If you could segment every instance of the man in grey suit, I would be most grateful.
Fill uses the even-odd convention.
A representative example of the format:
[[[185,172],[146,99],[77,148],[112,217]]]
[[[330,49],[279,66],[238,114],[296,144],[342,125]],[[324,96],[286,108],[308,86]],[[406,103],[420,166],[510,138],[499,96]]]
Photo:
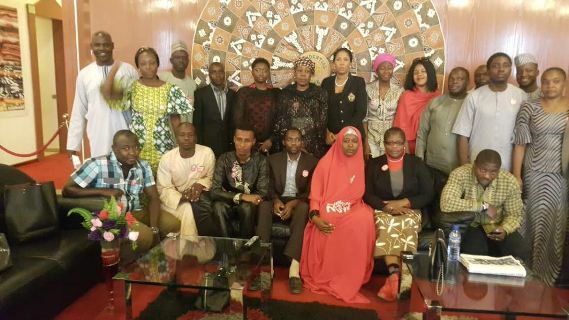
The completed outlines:
[[[233,136],[232,114],[232,104],[236,93],[227,87],[224,65],[218,62],[213,62],[208,68],[210,84],[195,91],[194,98],[195,102],[194,106],[193,123],[197,130],[198,140],[198,144],[204,145],[210,147],[214,152],[216,158],[228,151],[232,150],[231,143]]]
[[[270,242],[271,238],[271,227],[274,218],[290,224],[291,233],[285,249],[284,254],[292,259],[289,271],[289,288],[291,293],[298,294],[302,292],[302,285],[299,272],[299,262],[301,255],[303,237],[309,208],[308,199],[312,174],[318,160],[312,155],[302,151],[303,142],[300,130],[295,127],[287,130],[282,142],[286,150],[269,156],[269,200],[261,203],[258,210],[258,216],[257,235],[264,241]]]

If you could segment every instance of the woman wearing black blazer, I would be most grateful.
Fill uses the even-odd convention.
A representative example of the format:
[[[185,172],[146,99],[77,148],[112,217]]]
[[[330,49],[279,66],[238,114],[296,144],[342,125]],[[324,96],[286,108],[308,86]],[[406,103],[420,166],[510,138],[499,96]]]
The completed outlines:
[[[415,252],[417,248],[418,236],[421,226],[421,209],[430,203],[434,195],[433,186],[433,180],[427,167],[419,158],[405,153],[405,134],[400,128],[392,127],[385,132],[384,136],[385,154],[381,156],[368,161],[365,173],[366,186],[364,201],[376,210],[375,216],[376,226],[376,241],[375,256],[384,256],[390,275],[385,284],[378,292],[378,296],[387,301],[392,301],[396,299],[399,280],[399,256],[401,251],[408,251]]]
[[[330,145],[335,141],[337,133],[343,128],[347,126],[354,126],[363,134],[363,119],[365,118],[367,110],[367,98],[366,85],[364,79],[350,74],[350,68],[353,58],[353,54],[349,49],[343,48],[338,48],[333,55],[333,62],[335,71],[335,75],[325,78],[320,86],[328,93],[328,113],[326,139],[326,143]]]

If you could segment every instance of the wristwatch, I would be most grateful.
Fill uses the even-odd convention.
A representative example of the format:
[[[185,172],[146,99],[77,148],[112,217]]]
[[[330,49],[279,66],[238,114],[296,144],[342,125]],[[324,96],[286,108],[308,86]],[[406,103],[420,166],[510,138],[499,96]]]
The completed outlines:
[[[313,220],[311,219],[316,216],[320,216],[319,212],[318,210],[314,210],[310,212],[309,215],[309,220]]]
[[[233,197],[233,201],[235,204],[239,204],[241,200],[242,193],[238,193]]]
[[[490,205],[486,202],[483,202],[482,205],[480,212],[484,212],[484,211],[488,210],[489,206]]]
[[[151,227],[152,233],[154,234],[158,234],[159,232],[159,228],[157,227]]]

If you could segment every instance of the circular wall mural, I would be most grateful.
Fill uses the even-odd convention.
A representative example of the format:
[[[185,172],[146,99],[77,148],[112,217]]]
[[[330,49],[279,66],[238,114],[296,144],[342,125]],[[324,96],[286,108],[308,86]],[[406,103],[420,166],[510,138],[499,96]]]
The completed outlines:
[[[362,0],[358,1],[342,0],[251,0],[209,0],[200,16],[195,33],[192,54],[192,74],[198,85],[209,83],[207,68],[211,62],[220,62],[224,64],[230,87],[238,87],[252,83],[251,64],[256,57],[264,57],[272,63],[272,81],[275,86],[282,87],[290,83],[293,75],[293,61],[300,56],[308,56],[316,62],[317,70],[313,80],[318,84],[334,70],[330,60],[333,52],[339,47],[349,48],[354,54],[352,72],[371,82],[377,77],[370,70],[376,54],[388,52],[397,58],[394,81],[401,82],[404,78],[406,69],[416,57],[429,57],[435,66],[439,83],[443,80],[445,63],[444,40],[437,12],[431,0]]]

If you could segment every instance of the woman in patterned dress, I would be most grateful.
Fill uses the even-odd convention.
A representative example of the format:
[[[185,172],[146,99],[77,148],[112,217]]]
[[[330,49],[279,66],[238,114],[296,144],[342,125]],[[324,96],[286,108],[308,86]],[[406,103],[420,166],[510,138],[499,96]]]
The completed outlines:
[[[280,88],[274,88],[271,83],[270,62],[263,58],[256,58],[251,65],[254,82],[248,86],[243,87],[239,89],[236,95],[236,101],[233,110],[233,118],[235,128],[243,125],[252,127],[255,133],[256,144],[254,150],[267,154],[271,152],[274,140],[273,133],[277,102],[280,92]]]
[[[294,62],[294,74],[295,82],[282,90],[277,107],[277,112],[275,117],[274,140],[277,145],[276,151],[282,151],[282,142],[287,130],[293,127],[297,128],[302,132],[305,150],[318,158],[322,157],[328,149],[325,142],[327,111],[327,97],[325,92],[319,87],[311,83],[310,80],[315,71],[315,63],[306,57],[301,57]]]
[[[399,258],[401,251],[417,252],[418,233],[421,226],[421,209],[428,205],[434,196],[433,181],[428,167],[417,157],[405,153],[405,143],[406,139],[403,130],[397,127],[392,127],[384,133],[385,155],[369,160],[366,166],[366,189],[364,197],[364,201],[374,209],[377,210],[375,216],[377,237],[375,251],[375,256],[382,256],[388,268],[389,276],[377,295],[387,301],[394,301],[397,296],[399,280]]]
[[[384,53],[377,56],[373,63],[373,70],[378,76],[377,80],[366,85],[366,90],[369,98],[366,118],[364,120],[363,126],[366,133],[368,143],[364,147],[365,156],[377,157],[383,155],[385,152],[383,141],[383,136],[386,130],[392,126],[394,116],[396,111],[399,98],[403,91],[401,87],[391,83],[396,60],[394,56]]]
[[[562,145],[569,115],[569,103],[563,95],[566,78],[565,72],[560,68],[549,68],[543,74],[541,79],[542,99],[524,101],[521,107],[516,120],[512,171],[522,186],[525,196],[525,219],[523,227],[523,231],[532,251],[529,264],[533,271],[549,285],[554,284],[559,274],[563,257],[563,249],[568,216],[567,196],[568,192],[567,180],[562,171]]]
[[[124,95],[125,105],[132,112],[132,118],[129,128],[138,138],[141,147],[140,158],[148,161],[155,175],[161,156],[166,152],[175,147],[175,141],[171,128],[175,128],[180,122],[180,115],[185,115],[191,113],[193,109],[189,104],[183,92],[176,86],[161,80],[156,76],[160,60],[154,48],[143,47],[137,50],[135,57],[135,63],[141,77],[132,83]],[[108,78],[113,78],[110,74]]]

